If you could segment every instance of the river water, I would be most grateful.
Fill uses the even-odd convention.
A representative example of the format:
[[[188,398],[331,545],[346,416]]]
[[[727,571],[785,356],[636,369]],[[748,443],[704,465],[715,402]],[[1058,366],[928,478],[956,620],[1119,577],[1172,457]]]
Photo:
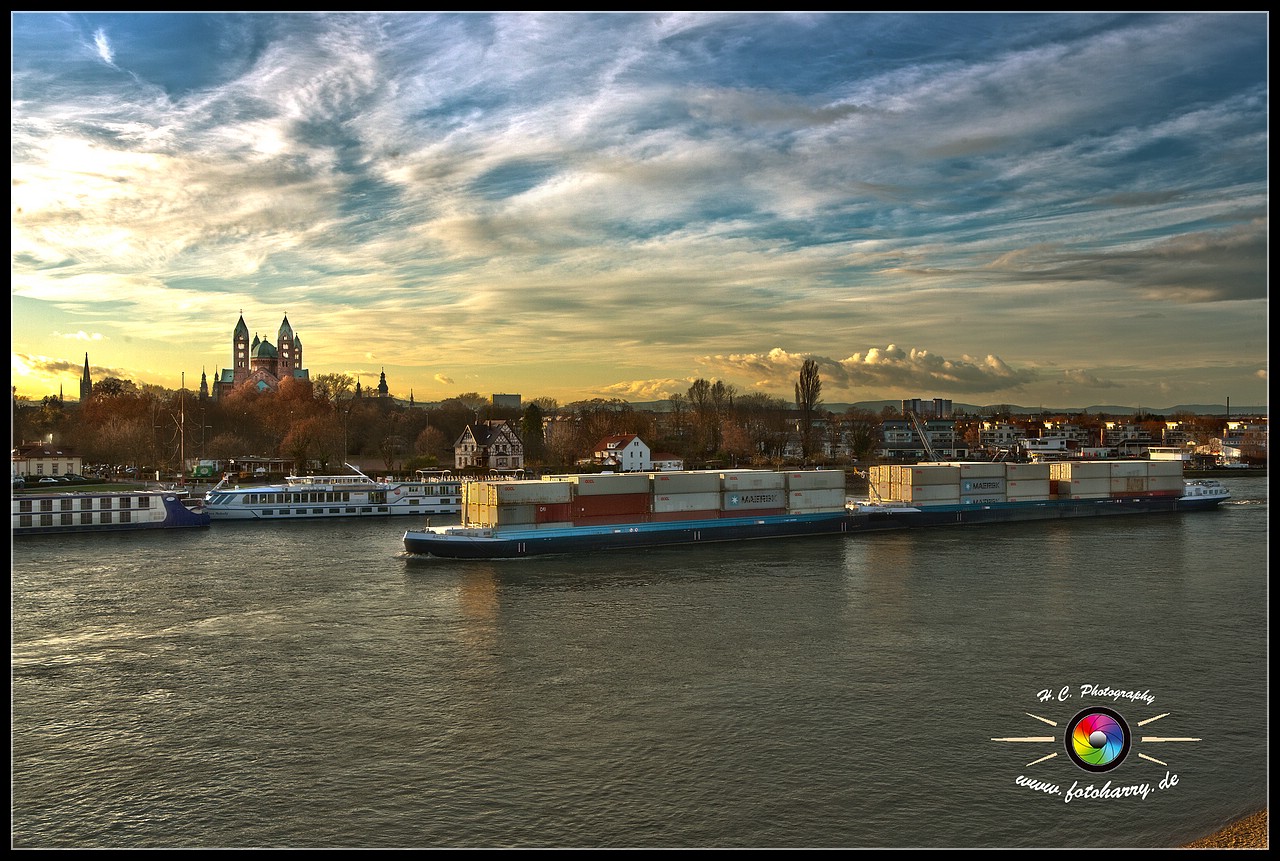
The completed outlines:
[[[12,845],[30,847],[958,847],[1164,847],[1182,845],[1267,804],[1267,479],[1229,479],[1235,499],[1218,512],[805,539],[468,563],[405,556],[401,518],[331,523],[217,524],[206,530],[18,539],[12,561]],[[1104,775],[1070,762],[1063,738],[1074,715],[1101,706],[1121,714],[1131,732],[1130,755]]]

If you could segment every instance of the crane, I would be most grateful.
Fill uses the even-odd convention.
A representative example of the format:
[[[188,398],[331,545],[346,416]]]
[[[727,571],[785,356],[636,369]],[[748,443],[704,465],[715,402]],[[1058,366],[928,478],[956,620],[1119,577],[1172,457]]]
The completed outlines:
[[[926,429],[914,410],[908,410],[906,413],[916,432],[920,438],[929,461],[935,461],[939,460],[932,446]]]

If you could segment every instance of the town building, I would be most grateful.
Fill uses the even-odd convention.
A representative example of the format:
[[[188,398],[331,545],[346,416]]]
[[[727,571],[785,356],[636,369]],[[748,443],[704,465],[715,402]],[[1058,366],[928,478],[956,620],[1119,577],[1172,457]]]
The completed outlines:
[[[455,469],[486,470],[493,472],[513,472],[522,471],[524,467],[523,443],[508,422],[501,420],[490,420],[467,426],[453,447],[455,456]]]
[[[241,315],[233,331],[232,340],[233,363],[231,368],[221,370],[216,376],[213,386],[213,397],[218,399],[234,390],[249,386],[261,391],[276,391],[283,380],[291,378],[305,380],[309,379],[309,373],[302,363],[302,340],[292,329],[286,314],[280,326],[274,343],[255,334],[251,343],[247,326]]]
[[[82,456],[73,450],[50,443],[21,444],[12,450],[12,475],[17,476],[54,476],[70,474],[77,475],[82,472]]]

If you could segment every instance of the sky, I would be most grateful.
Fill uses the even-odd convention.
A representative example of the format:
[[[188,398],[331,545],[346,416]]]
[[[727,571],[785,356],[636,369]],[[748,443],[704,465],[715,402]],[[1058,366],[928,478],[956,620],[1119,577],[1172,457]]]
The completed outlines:
[[[370,388],[384,371],[392,395],[425,403],[467,393],[646,402],[686,393],[696,378],[792,400],[803,361],[817,361],[824,403],[920,398],[1052,408],[1268,403],[1268,19],[1266,13],[1138,14],[13,13],[12,20],[12,382],[19,397],[76,396],[86,353],[95,382],[109,376],[176,389],[230,366],[235,323],[272,342],[287,315],[311,375],[348,373]]]

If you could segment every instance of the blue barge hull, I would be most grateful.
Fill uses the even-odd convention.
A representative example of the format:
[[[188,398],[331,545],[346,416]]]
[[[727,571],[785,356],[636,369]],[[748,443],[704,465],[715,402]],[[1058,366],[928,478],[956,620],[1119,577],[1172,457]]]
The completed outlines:
[[[544,528],[510,528],[440,527],[406,531],[403,539],[406,552],[454,559],[497,559],[561,553],[658,547],[663,546],[835,534],[853,535],[861,533],[945,526],[969,526],[1124,515],[1190,512],[1214,509],[1229,496],[1225,494],[1211,497],[1144,496],[1089,499],[1058,499],[980,504],[907,505],[902,503],[859,505],[845,511],[816,514],[787,514],[677,522],[645,522],[621,525]]]

